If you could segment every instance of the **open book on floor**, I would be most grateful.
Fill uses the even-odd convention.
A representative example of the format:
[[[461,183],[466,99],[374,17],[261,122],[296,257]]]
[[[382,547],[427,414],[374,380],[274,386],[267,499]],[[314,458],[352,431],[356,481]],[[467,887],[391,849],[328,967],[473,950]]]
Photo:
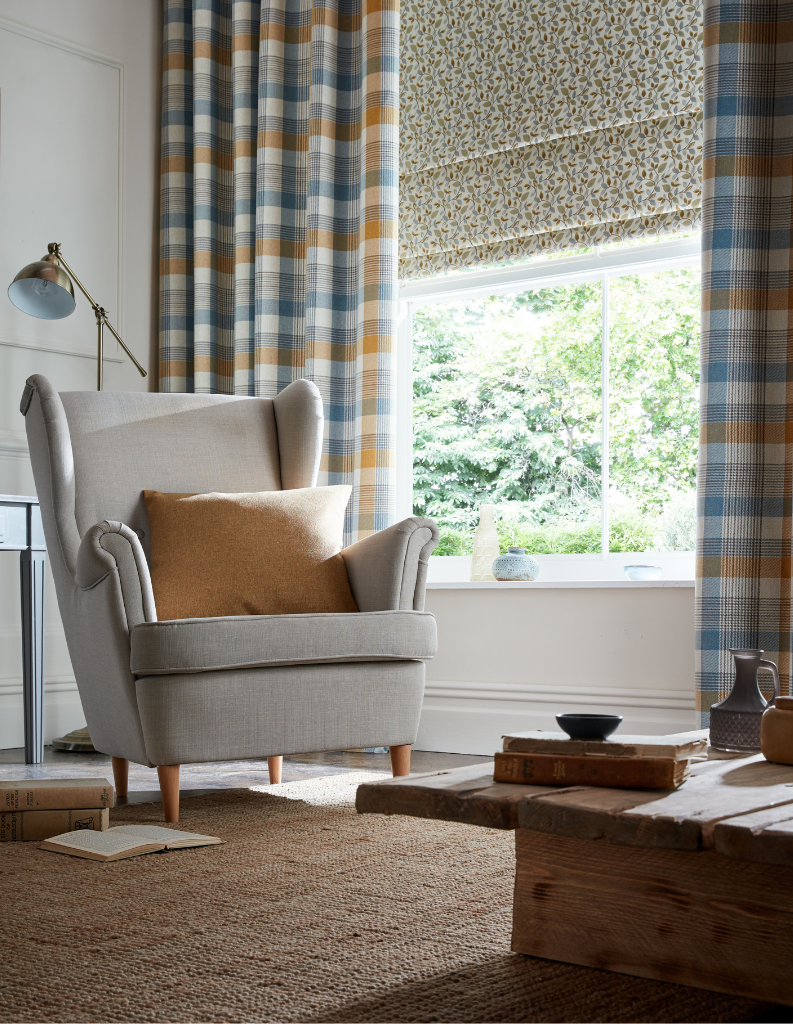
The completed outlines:
[[[209,845],[221,844],[225,841],[215,837],[192,833],[160,826],[142,825],[124,825],[110,828],[103,831],[84,831],[68,832],[51,838],[42,843],[39,848],[55,852],[102,861],[112,861],[167,849],[179,849]]]

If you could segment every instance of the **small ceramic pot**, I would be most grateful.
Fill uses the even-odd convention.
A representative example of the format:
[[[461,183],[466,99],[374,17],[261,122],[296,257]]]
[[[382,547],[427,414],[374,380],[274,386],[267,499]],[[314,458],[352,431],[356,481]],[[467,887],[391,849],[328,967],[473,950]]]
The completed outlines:
[[[775,705],[768,708],[762,715],[760,731],[760,743],[763,756],[770,761],[783,764],[793,764],[793,696],[778,696],[775,701]]]
[[[526,554],[525,549],[510,547],[508,553],[501,555],[495,559],[492,565],[492,573],[498,581],[534,581],[539,574],[539,565],[535,558]]]

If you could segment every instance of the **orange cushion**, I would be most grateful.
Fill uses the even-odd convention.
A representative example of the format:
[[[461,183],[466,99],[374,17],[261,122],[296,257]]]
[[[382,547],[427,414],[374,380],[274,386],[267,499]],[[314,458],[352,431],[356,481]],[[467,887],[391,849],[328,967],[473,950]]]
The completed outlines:
[[[357,611],[341,552],[345,510],[352,490],[349,485],[264,492],[191,494],[144,491],[151,536],[151,576],[157,614],[159,620],[222,616]]]

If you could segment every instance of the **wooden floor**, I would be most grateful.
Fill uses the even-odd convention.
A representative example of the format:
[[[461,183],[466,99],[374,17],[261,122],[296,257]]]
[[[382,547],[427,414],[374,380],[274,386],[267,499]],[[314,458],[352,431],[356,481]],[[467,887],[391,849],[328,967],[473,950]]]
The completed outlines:
[[[110,758],[102,754],[67,753],[45,747],[43,764],[25,765],[23,748],[0,750],[0,781],[74,777],[113,777]],[[267,761],[262,760],[209,763],[182,766],[180,792],[183,797],[219,790],[244,788],[269,784]],[[330,751],[284,757],[282,783],[356,771],[391,773],[389,753],[366,753],[354,751]],[[412,752],[411,773],[434,771],[493,760],[485,756],[421,751]],[[146,803],[161,800],[156,769],[130,764],[129,796],[120,803]]]

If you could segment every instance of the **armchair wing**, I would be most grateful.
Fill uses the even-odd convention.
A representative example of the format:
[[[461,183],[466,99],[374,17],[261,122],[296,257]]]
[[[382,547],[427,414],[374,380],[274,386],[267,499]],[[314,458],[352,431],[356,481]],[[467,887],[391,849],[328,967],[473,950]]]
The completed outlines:
[[[141,543],[135,532],[121,522],[103,521],[86,532],[81,541],[77,556],[75,579],[77,586],[83,590],[91,590],[111,573],[117,573],[127,622],[129,630],[140,623],[157,621],[155,605],[149,569]]]
[[[372,535],[346,548],[342,552],[352,591],[361,612],[370,612],[392,610],[424,611],[426,583],[429,556],[439,541],[439,531],[433,520],[420,517],[410,517],[378,533]]]

